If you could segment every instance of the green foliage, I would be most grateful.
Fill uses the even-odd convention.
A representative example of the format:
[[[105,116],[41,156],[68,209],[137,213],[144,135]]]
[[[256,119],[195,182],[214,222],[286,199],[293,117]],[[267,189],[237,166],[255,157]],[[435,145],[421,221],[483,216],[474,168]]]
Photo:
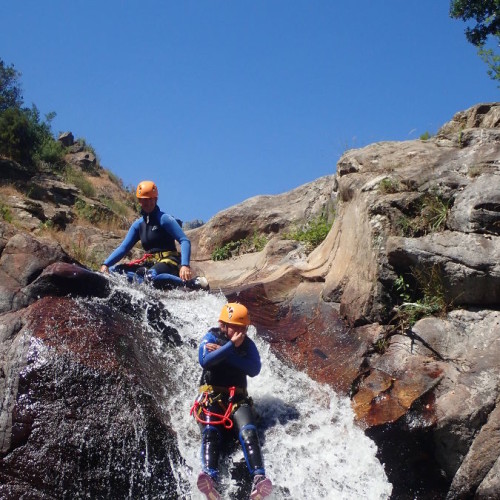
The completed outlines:
[[[128,215],[128,211],[126,206],[118,201],[111,198],[104,198],[100,201],[114,213],[120,216],[125,217]]]
[[[489,68],[488,73],[491,78],[500,82],[500,56],[495,54],[492,49],[486,49],[485,47],[490,37],[497,40],[493,40],[494,45],[498,46],[500,39],[500,2],[497,0],[452,0],[450,6],[450,17],[462,20],[466,22],[475,22],[475,26],[466,28],[465,33],[467,40],[472,44],[478,48],[478,52],[480,56],[487,64]]]
[[[420,140],[425,141],[427,141],[431,136],[431,134],[428,131],[424,132],[424,133],[420,135]]]
[[[72,242],[69,251],[72,257],[76,259],[80,263],[94,270],[99,269],[105,257],[102,253],[98,252],[89,249],[89,246],[82,235],[80,234],[77,238],[76,242]]]
[[[233,256],[233,252],[238,251],[241,244],[241,240],[237,241],[231,241],[220,247],[218,247],[212,252],[211,257],[213,261],[220,261],[229,259]]]
[[[311,251],[319,245],[327,236],[332,226],[333,221],[329,222],[327,215],[322,214],[316,218],[310,221],[303,227],[289,233],[283,234],[283,238],[298,241],[305,243],[307,250]]]
[[[426,193],[418,202],[414,210],[417,214],[412,217],[403,214],[396,222],[396,226],[400,234],[406,237],[417,237],[434,232],[444,230],[448,213],[450,206],[450,201],[435,193]]]
[[[37,142],[37,135],[26,113],[17,108],[9,108],[0,114],[0,154],[24,164],[32,162],[32,156],[36,148]]]
[[[95,189],[92,184],[84,175],[81,171],[67,165],[64,171],[64,178],[66,182],[74,184],[86,197],[92,198],[96,196]]]
[[[34,157],[40,161],[46,162],[58,166],[64,164],[64,160],[65,150],[64,146],[58,141],[57,141],[52,138],[47,138],[43,140],[43,141]]]
[[[394,193],[398,192],[400,188],[400,185],[398,181],[392,179],[387,177],[387,178],[382,179],[378,187],[378,191],[383,194],[387,194]]]
[[[0,58],[0,153],[23,164],[34,164],[40,161],[58,165],[63,163],[64,148],[53,136],[51,130],[51,122],[56,115],[53,111],[45,116],[45,120],[41,120],[39,111],[34,104],[31,108],[21,108],[22,104],[21,88],[19,83],[20,73],[15,70],[13,66],[7,66]]]
[[[21,74],[15,69],[13,65],[7,66],[0,57],[0,114],[10,108],[20,108],[23,102],[21,88],[19,81]]]
[[[478,53],[482,60],[487,64],[488,68],[487,72],[490,78],[494,80],[500,81],[500,55],[495,54],[492,49],[486,49],[482,47],[478,49]]]
[[[252,236],[235,241],[231,241],[220,247],[218,247],[213,251],[211,256],[213,261],[219,261],[226,260],[232,257],[246,253],[257,252],[261,251],[266,245],[268,240],[265,235],[260,235],[255,232]]]
[[[85,138],[81,137],[82,138],[77,138],[75,142],[79,143],[82,146],[83,150],[92,153],[97,159],[97,154],[94,148],[91,144],[87,142]]]
[[[77,199],[74,206],[75,206],[76,211],[80,217],[87,220],[93,224],[95,224],[103,220],[105,216],[101,208],[91,204],[87,204],[83,199]]]
[[[12,221],[12,214],[9,206],[0,201],[0,215],[1,219],[7,222],[11,223]]]
[[[386,353],[385,352],[390,344],[390,343],[389,339],[385,338],[379,338],[373,345],[374,351],[380,354]]]
[[[448,308],[445,299],[444,287],[441,272],[438,266],[433,266],[432,268],[423,270],[412,268],[408,279],[412,281],[415,285],[411,286],[402,275],[398,276],[394,284],[395,290],[399,297],[400,304],[397,306],[396,323],[403,331],[412,326],[422,317],[439,314],[444,314]]]
[[[55,115],[54,113],[48,114],[45,121],[40,120],[40,114],[35,105],[30,109],[9,108],[0,114],[0,153],[23,164],[32,164],[41,160],[50,163],[61,165],[64,153],[64,149],[60,143],[54,140],[52,136],[50,122]]]
[[[54,229],[54,222],[51,220],[47,220],[44,222],[40,222],[39,227],[40,230],[45,231],[49,231]]]

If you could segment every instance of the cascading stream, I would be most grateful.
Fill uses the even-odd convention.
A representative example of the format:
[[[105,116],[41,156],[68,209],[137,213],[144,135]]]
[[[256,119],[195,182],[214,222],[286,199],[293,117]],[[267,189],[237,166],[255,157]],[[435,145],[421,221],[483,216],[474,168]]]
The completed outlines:
[[[9,438],[0,468],[0,497],[20,498],[20,492],[34,498],[116,498],[134,500],[201,499],[195,483],[200,469],[200,429],[189,413],[197,394],[201,369],[198,362],[198,344],[210,327],[216,326],[220,311],[226,300],[222,294],[176,290],[164,293],[142,285],[131,285],[118,276],[110,276],[110,293],[105,297],[45,297],[34,303],[25,314],[25,322],[17,334],[8,376],[12,390],[3,396],[2,409],[14,419],[12,429],[0,429]],[[257,344],[262,360],[262,371],[256,378],[249,378],[249,390],[260,418],[258,426],[267,472],[275,487],[270,499],[388,499],[393,491],[377,458],[375,446],[354,423],[349,400],[280,362],[252,326],[247,333]],[[248,498],[251,483],[240,446],[238,442],[221,463],[221,491],[224,498],[238,500]]]
[[[272,479],[275,489],[270,498],[277,499],[385,499],[390,497],[392,488],[376,455],[376,446],[354,423],[349,400],[336,394],[330,387],[316,383],[303,373],[296,371],[279,361],[251,327],[248,334],[256,343],[262,357],[262,370],[259,376],[249,379],[248,389],[260,417],[259,428],[267,475]],[[201,369],[198,362],[198,343],[211,326],[216,326],[219,313],[226,300],[224,296],[202,292],[171,291],[157,295],[169,313],[171,325],[178,331],[183,341],[177,348],[165,350],[158,345],[158,353],[170,367],[171,381],[164,387],[170,387],[170,392],[165,398],[164,409],[171,417],[171,424],[177,435],[179,450],[186,465],[177,471],[179,498],[202,498],[196,487],[196,478],[200,468],[200,432],[196,423],[188,414],[196,396]],[[248,482],[242,449],[237,445],[234,452],[221,464],[221,488],[226,498],[241,498],[242,491],[248,491]]]

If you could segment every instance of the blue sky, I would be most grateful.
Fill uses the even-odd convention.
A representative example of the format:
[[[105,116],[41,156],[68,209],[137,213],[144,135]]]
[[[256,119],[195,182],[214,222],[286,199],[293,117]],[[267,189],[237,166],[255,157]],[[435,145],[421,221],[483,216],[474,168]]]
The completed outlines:
[[[25,105],[35,103],[43,115],[54,110],[53,132],[72,131],[75,137],[83,137],[96,149],[102,165],[121,177],[126,185],[135,185],[144,178],[157,181],[162,209],[184,220],[207,220],[221,210],[259,194],[279,194],[333,172],[343,151],[380,141],[414,139],[426,132],[434,133],[455,114],[478,103],[499,100],[499,89],[486,73],[486,67],[464,36],[465,23],[449,18],[449,0],[399,0],[342,2],[331,0],[148,0],[136,1],[97,0],[0,1],[0,57],[21,72]]]

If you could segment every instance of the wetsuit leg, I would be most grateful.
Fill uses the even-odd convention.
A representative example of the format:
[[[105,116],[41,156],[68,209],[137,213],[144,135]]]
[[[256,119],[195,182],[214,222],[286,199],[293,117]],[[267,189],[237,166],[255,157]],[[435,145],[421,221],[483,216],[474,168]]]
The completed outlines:
[[[265,475],[265,471],[262,454],[253,412],[251,405],[245,403],[240,406],[233,415],[233,420],[238,433],[238,437],[242,447],[249,472],[253,475],[258,474]]]
[[[120,264],[109,267],[109,271],[113,273],[124,274],[126,275],[129,282],[138,281],[136,282],[142,283],[147,268],[140,265],[135,265]]]
[[[175,266],[160,262],[147,271],[147,275],[153,282],[155,286],[159,286],[160,288],[163,286],[182,286],[184,283],[182,279],[178,276],[179,271],[177,267]]]
[[[207,473],[215,480],[217,480],[218,470],[218,465],[222,441],[221,430],[216,426],[208,424],[209,425],[202,425],[202,435],[201,456],[201,460],[203,471]]]

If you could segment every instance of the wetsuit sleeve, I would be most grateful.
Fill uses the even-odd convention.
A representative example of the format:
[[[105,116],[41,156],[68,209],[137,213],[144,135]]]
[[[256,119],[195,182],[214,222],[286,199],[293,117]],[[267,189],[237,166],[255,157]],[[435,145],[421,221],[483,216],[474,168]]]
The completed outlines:
[[[107,266],[111,266],[120,260],[130,251],[140,238],[139,227],[140,223],[142,219],[138,219],[133,223],[128,232],[126,236],[122,242],[106,259],[103,264]]]
[[[163,214],[161,217],[160,222],[161,227],[168,233],[171,235],[179,242],[181,251],[181,266],[189,266],[190,262],[191,245],[190,241],[187,237],[178,223],[173,217],[167,214]]]
[[[235,347],[233,343],[229,341],[223,346],[211,352],[206,349],[206,344],[214,341],[208,333],[202,341],[199,348],[199,359],[200,365],[204,368],[209,368],[223,361],[237,368],[242,371],[247,375],[252,377],[259,374],[261,367],[261,363],[260,356],[254,342],[247,338],[245,342],[244,350]],[[241,355],[242,351],[246,354]]]
[[[204,368],[209,368],[221,362],[227,358],[231,350],[235,350],[233,343],[229,341],[224,345],[213,351],[209,351],[206,347],[206,343],[216,343],[216,339],[208,332],[203,339],[199,347],[199,361],[200,365]]]
[[[245,372],[247,376],[253,377],[259,374],[261,369],[261,362],[259,353],[255,344],[252,340],[247,337],[243,346],[234,349],[225,361]],[[245,355],[240,355],[239,353],[240,349],[244,349]]]

